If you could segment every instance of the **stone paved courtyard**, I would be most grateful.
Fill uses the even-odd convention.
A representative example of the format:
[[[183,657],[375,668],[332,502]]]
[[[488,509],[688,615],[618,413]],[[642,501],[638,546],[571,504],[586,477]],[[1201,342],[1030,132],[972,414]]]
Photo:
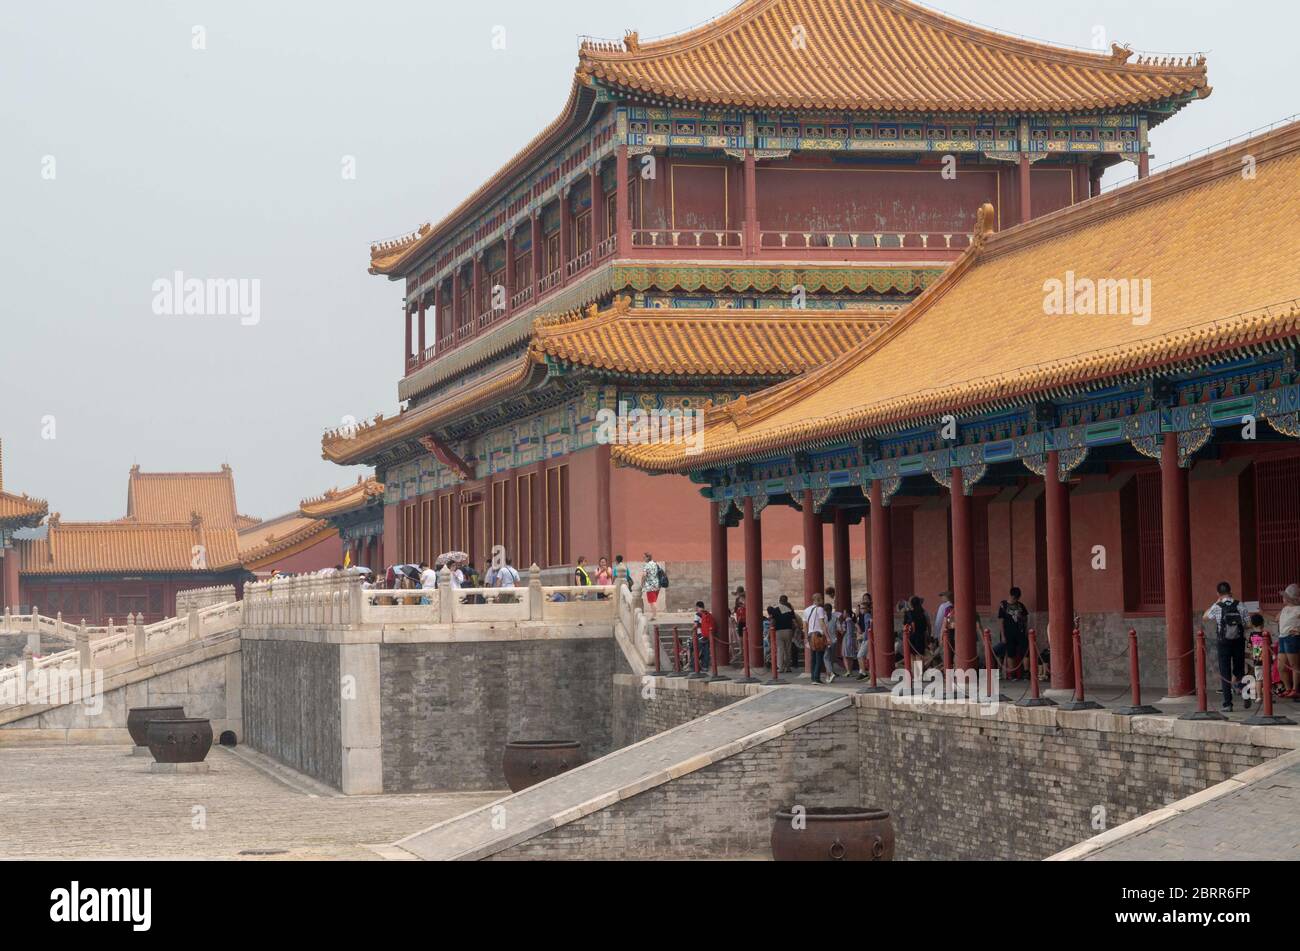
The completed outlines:
[[[211,771],[205,774],[156,775],[149,772],[150,757],[131,757],[129,747],[0,748],[0,859],[320,859],[379,860],[380,855],[366,846],[385,845],[414,831],[478,807],[505,794],[490,792],[345,798],[289,777],[279,779],[244,756],[215,746],[209,756]],[[206,828],[195,829],[196,807],[202,807]],[[241,852],[278,852],[283,854],[243,856]]]

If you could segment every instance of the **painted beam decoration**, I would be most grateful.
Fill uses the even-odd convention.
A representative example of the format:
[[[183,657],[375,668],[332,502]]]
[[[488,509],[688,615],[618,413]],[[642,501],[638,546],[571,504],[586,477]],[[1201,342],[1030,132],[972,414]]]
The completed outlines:
[[[950,486],[953,469],[961,469],[967,494],[985,476],[990,465],[1018,461],[1038,476],[1046,472],[1046,453],[1059,452],[1062,482],[1085,462],[1091,450],[1127,443],[1147,458],[1161,459],[1165,433],[1178,433],[1180,467],[1189,468],[1217,429],[1268,424],[1281,435],[1300,437],[1300,386],[1293,383],[1258,392],[1190,405],[1145,409],[1130,415],[1074,425],[1013,433],[1033,426],[1033,408],[1000,416],[995,420],[974,420],[957,426],[958,441],[977,431],[984,437],[1000,434],[1004,437],[957,445],[946,445],[939,427],[882,438],[870,455],[862,447],[840,446],[748,464],[755,478],[748,480],[724,478],[701,492],[707,499],[738,504],[748,495],[797,498],[803,491],[825,492],[837,488],[860,487],[865,493],[876,480],[885,484],[887,498],[897,492],[904,477],[926,475],[944,487]]]

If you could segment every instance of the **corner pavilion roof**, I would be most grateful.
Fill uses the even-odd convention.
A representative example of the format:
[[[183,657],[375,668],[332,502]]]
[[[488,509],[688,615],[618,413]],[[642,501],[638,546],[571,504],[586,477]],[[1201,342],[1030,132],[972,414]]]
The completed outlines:
[[[1205,59],[1131,59],[1130,51],[1115,45],[1110,54],[1079,51],[1021,39],[973,26],[904,0],[747,0],[704,26],[667,39],[641,44],[634,32],[621,44],[589,42],[582,44],[574,85],[561,115],[482,186],[437,225],[426,224],[410,235],[371,246],[370,273],[395,275],[460,225],[476,210],[587,121],[595,107],[594,89],[601,84],[633,95],[690,106],[902,112],[1077,112],[1131,107],[1210,95]],[[795,27],[802,27],[802,45],[795,43]]]
[[[1036,397],[1080,390],[1140,373],[1205,365],[1296,342],[1300,332],[1300,198],[1300,122],[1000,234],[982,233],[960,260],[885,331],[824,368],[708,413],[702,452],[687,457],[680,447],[664,444],[613,448],[615,462],[652,471],[687,471],[919,425],[947,414],[984,411]],[[1045,281],[1065,281],[1070,272],[1080,278],[1150,281],[1151,320],[1142,326],[1125,316],[1048,316]],[[1243,175],[1248,155],[1254,159],[1254,177]]]
[[[220,471],[212,472],[164,473],[144,473],[137,465],[131,469],[128,486],[127,516],[141,522],[164,523],[188,522],[192,513],[198,512],[210,527],[231,527],[242,529],[256,524],[259,520],[238,514],[232,470],[229,465],[223,465]]]
[[[633,309],[623,297],[608,311],[537,320],[525,353],[427,403],[391,418],[382,418],[352,433],[327,433],[322,442],[324,459],[344,465],[358,464],[393,445],[422,436],[435,428],[543,382],[549,361],[606,372],[652,376],[730,378],[781,377],[802,373],[824,364],[888,326],[892,312],[871,308],[836,310],[755,310]]]
[[[372,477],[368,478],[361,476],[356,484],[345,489],[332,489],[318,497],[303,500],[300,504],[300,513],[307,518],[322,519],[343,515],[363,508],[373,503],[382,504],[386,486]]]
[[[44,500],[4,492],[3,463],[3,445],[0,441],[0,528],[21,528],[38,526],[48,512],[48,506]]]

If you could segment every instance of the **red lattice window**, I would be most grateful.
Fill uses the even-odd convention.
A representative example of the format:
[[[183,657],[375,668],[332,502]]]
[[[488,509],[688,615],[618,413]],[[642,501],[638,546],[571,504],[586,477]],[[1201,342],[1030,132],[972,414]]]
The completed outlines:
[[[1262,604],[1276,607],[1282,603],[1281,591],[1289,585],[1300,581],[1300,457],[1257,462],[1254,467],[1256,482],[1256,537],[1259,592]]]
[[[1137,610],[1142,611],[1159,611],[1164,609],[1164,567],[1163,548],[1161,475],[1159,471],[1139,473],[1136,479],[1136,520],[1138,571],[1138,599]]]

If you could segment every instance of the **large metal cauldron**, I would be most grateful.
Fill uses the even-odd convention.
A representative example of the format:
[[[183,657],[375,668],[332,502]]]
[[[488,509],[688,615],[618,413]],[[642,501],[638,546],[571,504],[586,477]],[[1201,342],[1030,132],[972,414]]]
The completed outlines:
[[[135,707],[129,710],[127,718],[127,729],[132,740],[137,747],[144,747],[148,745],[147,732],[149,722],[156,719],[183,719],[185,714],[182,706]]]
[[[150,721],[147,735],[149,748],[156,763],[199,763],[204,761],[212,745],[213,736],[210,719],[178,718],[174,719],[157,719]]]
[[[856,807],[835,808],[809,808],[801,815],[790,809],[779,811],[774,817],[771,844],[774,861],[893,861],[895,842],[890,812]]]
[[[518,741],[507,742],[503,757],[503,771],[511,792],[518,792],[583,764],[584,760],[581,743],[577,741]]]

